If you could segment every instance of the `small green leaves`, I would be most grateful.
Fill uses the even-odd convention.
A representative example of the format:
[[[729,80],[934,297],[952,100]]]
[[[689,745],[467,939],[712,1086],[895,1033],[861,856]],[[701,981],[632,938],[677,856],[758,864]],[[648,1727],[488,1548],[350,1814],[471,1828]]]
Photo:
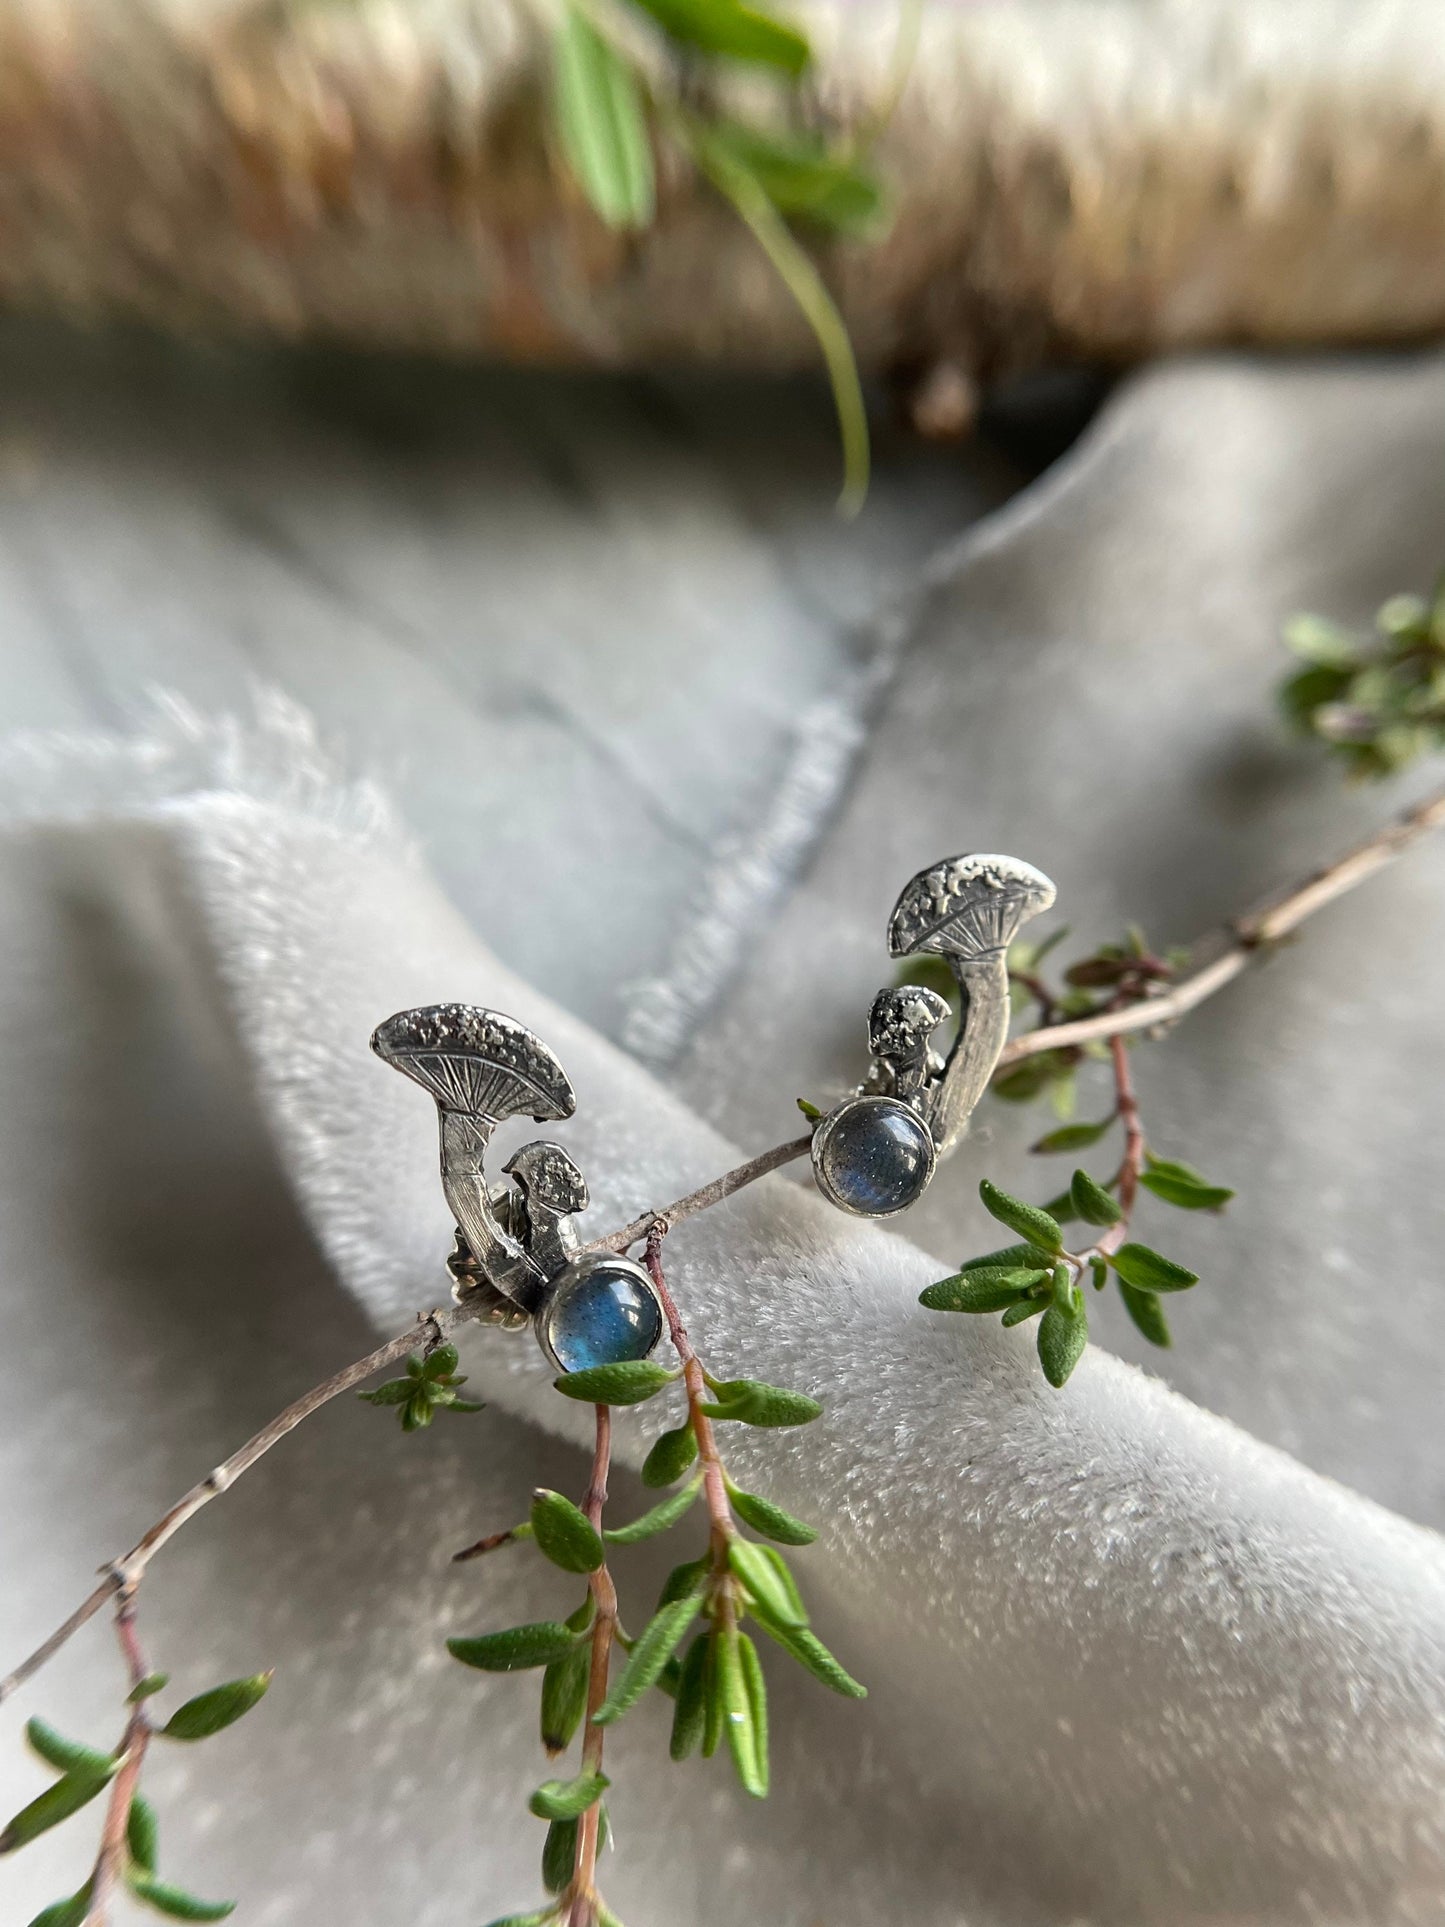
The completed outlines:
[[[222,1920],[235,1911],[236,1902],[206,1902],[149,1874],[133,1870],[127,1877],[127,1884],[133,1896],[168,1918],[192,1922],[212,1922]]]
[[[1138,1290],[1119,1277],[1118,1282],[1121,1297],[1132,1321],[1149,1342],[1161,1348],[1168,1348],[1172,1342],[1169,1328],[1158,1297],[1153,1291]]]
[[[158,1862],[158,1820],[154,1808],[143,1796],[135,1795],[132,1800],[127,1819],[127,1845],[132,1860],[143,1873],[155,1874]]]
[[[1109,1259],[1123,1281],[1141,1291],[1165,1292],[1187,1289],[1198,1282],[1198,1275],[1140,1243],[1132,1242],[1123,1245]]]
[[[565,1657],[581,1636],[559,1622],[533,1622],[492,1634],[475,1637],[456,1637],[446,1640],[448,1651],[461,1662],[482,1671],[503,1673],[546,1666]]]
[[[540,1727],[543,1746],[550,1757],[563,1752],[573,1739],[584,1715],[590,1667],[590,1651],[587,1643],[579,1641],[568,1653],[548,1664],[543,1677],[540,1712]]]
[[[825,1115],[820,1108],[807,1099],[800,1097],[795,1100],[798,1110],[811,1122],[817,1122]]]
[[[1073,1174],[1070,1186],[1070,1197],[1078,1217],[1093,1226],[1108,1226],[1121,1222],[1125,1214],[1115,1199],[1082,1169],[1077,1169]]]
[[[84,1772],[106,1774],[115,1766],[114,1756],[67,1739],[37,1716],[27,1722],[25,1730],[28,1742],[41,1759],[61,1773]]]
[[[1087,1346],[1088,1321],[1082,1292],[1075,1286],[1071,1293],[1071,1305],[1067,1310],[1057,1302],[1051,1303],[1042,1317],[1037,1336],[1037,1350],[1046,1379],[1056,1390],[1064,1385]]]
[[[268,1672],[228,1682],[193,1698],[182,1705],[158,1731],[159,1737],[188,1742],[198,1741],[212,1736],[241,1718],[257,1704],[269,1688],[274,1673]]]
[[[127,1696],[127,1704],[135,1705],[159,1693],[168,1685],[170,1676],[166,1673],[156,1672],[147,1675],[139,1681]]]
[[[572,1878],[575,1867],[579,1820],[554,1820],[549,1826],[543,1851],[541,1869],[543,1885],[549,1893],[560,1894]]]
[[[920,1295],[920,1303],[930,1309],[955,1312],[988,1313],[1012,1307],[1046,1280],[1049,1274],[1045,1270],[980,1267],[943,1280],[925,1289]]]
[[[515,1914],[500,1918],[488,1923],[488,1927],[549,1927],[558,1919],[556,1907],[549,1906],[523,1914]]]
[[[803,1394],[750,1379],[718,1382],[709,1379],[716,1403],[702,1405],[701,1410],[710,1418],[734,1420],[762,1428],[775,1428],[806,1424],[820,1416],[823,1408],[818,1402]]]
[[[79,1768],[67,1773],[18,1813],[0,1833],[0,1855],[7,1854],[26,1845],[54,1826],[66,1820],[98,1796],[113,1777],[120,1761],[107,1761],[103,1772]]]
[[[1081,1122],[1065,1124],[1041,1138],[1030,1147],[1035,1154],[1052,1154],[1068,1152],[1090,1147],[1101,1139],[1116,1122],[1115,1114],[1097,1122]]]
[[[1051,1253],[1056,1253],[1063,1248],[1062,1232],[1058,1224],[1047,1212],[1011,1196],[984,1179],[980,1184],[980,1197],[990,1214],[1016,1232],[1022,1239]]]
[[[826,1687],[844,1697],[859,1699],[867,1697],[867,1689],[849,1674],[809,1628],[778,1625],[760,1614],[757,1621],[764,1632]]]
[[[661,1434],[650,1449],[642,1467],[641,1476],[644,1484],[655,1489],[672,1484],[688,1470],[697,1457],[697,1445],[690,1421]]]
[[[455,1389],[466,1382],[466,1376],[457,1374],[458,1353],[454,1345],[446,1344],[434,1348],[428,1355],[413,1354],[408,1358],[405,1378],[387,1381],[371,1390],[358,1393],[359,1399],[380,1407],[397,1407],[403,1431],[410,1432],[429,1427],[438,1408],[466,1414],[484,1409],[480,1402],[462,1399]]]
[[[594,1572],[604,1563],[605,1552],[601,1537],[579,1508],[559,1492],[539,1488],[534,1494],[530,1518],[533,1535],[540,1551],[553,1563],[565,1571],[578,1574]]]
[[[735,1537],[729,1543],[729,1562],[733,1570],[761,1609],[781,1626],[793,1628],[807,1625],[807,1615],[784,1561],[770,1548]]]
[[[682,1563],[672,1569],[664,1582],[658,1602],[658,1610],[698,1590],[709,1570],[710,1558],[705,1555],[694,1560]]]
[[[676,1688],[674,1714],[669,1747],[670,1756],[675,1762],[687,1758],[701,1743],[705,1726],[709,1633],[703,1631],[694,1638],[681,1664]]]
[[[1146,1169],[1140,1175],[1140,1184],[1163,1201],[1178,1208],[1190,1210],[1219,1210],[1234,1197],[1235,1192],[1230,1188],[1212,1184],[1186,1163],[1146,1156]]]
[[[1041,1314],[1047,1307],[1047,1300],[1043,1298],[1029,1298],[1017,1302],[1004,1311],[1001,1320],[1002,1327],[1009,1328]]]
[[[878,181],[847,152],[832,152],[815,134],[765,134],[737,122],[723,120],[711,129],[711,142],[754,176],[779,211],[793,218],[836,233],[859,234],[875,225],[883,211],[883,197]]]
[[[677,1378],[678,1373],[649,1360],[633,1360],[594,1367],[564,1375],[554,1381],[555,1389],[567,1396],[587,1403],[625,1406],[642,1402],[654,1396]]]
[[[703,1604],[701,1592],[693,1592],[660,1608],[644,1629],[634,1646],[623,1674],[593,1718],[598,1725],[609,1725],[627,1712],[657,1680],[668,1660],[676,1650]]]
[[[739,1490],[729,1482],[729,1493],[733,1510],[745,1523],[772,1540],[784,1545],[799,1546],[812,1543],[818,1536],[815,1528],[799,1520],[771,1501]]]
[[[91,1883],[87,1883],[79,1892],[46,1908],[29,1923],[29,1927],[83,1927],[90,1909]]]
[[[710,55],[775,67],[794,78],[801,74],[812,58],[808,42],[802,34],[765,13],[734,0],[637,0],[637,4],[653,17],[671,39]]]
[[[1293,724],[1331,746],[1354,776],[1373,779],[1391,774],[1422,754],[1445,746],[1445,583],[1441,581],[1429,599],[1405,595],[1391,597],[1376,614],[1376,636],[1360,636],[1314,616],[1296,616],[1285,628],[1285,642],[1305,664],[1282,684],[1279,695],[1284,714]]]
[[[765,1797],[768,1789],[766,1692],[753,1643],[733,1625],[720,1626],[714,1637],[714,1664],[712,1689],[718,1698],[722,1724],[740,1783],[753,1797]],[[743,1655],[750,1652],[751,1662]]]
[[[624,1545],[636,1544],[669,1529],[681,1519],[696,1500],[702,1488],[700,1477],[623,1527],[605,1530],[603,1538],[610,1543]]]
[[[564,1821],[578,1818],[599,1799],[610,1783],[606,1775],[596,1771],[583,1773],[569,1781],[550,1780],[536,1789],[529,1802],[529,1809],[536,1817],[554,1821]]]
[[[640,92],[634,73],[578,7],[568,6],[554,45],[553,94],[555,115],[566,157],[576,178],[599,217],[611,228],[641,230],[652,221],[654,210],[654,172],[651,145]]]

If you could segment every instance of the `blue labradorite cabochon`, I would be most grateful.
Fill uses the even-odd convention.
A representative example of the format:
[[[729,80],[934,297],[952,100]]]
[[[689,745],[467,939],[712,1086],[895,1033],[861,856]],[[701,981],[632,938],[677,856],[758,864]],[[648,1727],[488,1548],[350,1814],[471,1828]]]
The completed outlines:
[[[924,1119],[908,1105],[895,1098],[863,1095],[846,1101],[821,1122],[814,1138],[812,1157],[819,1188],[835,1205],[858,1216],[890,1216],[915,1203],[929,1182],[936,1158],[932,1136]]]
[[[537,1332],[545,1352],[560,1371],[569,1372],[648,1357],[662,1339],[663,1313],[649,1276],[637,1263],[599,1252],[575,1261],[561,1274],[537,1317]]]

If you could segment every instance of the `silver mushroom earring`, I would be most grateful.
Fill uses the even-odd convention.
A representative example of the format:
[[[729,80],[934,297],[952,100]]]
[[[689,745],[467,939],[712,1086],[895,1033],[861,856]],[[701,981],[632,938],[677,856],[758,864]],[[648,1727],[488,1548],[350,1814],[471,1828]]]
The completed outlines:
[[[948,1002],[929,988],[905,985],[879,991],[869,1015],[870,1072],[866,1082],[819,1121],[812,1140],[812,1164],[820,1191],[838,1207],[857,1216],[889,1217],[905,1210],[922,1195],[940,1161],[955,1148],[991,1077],[1007,1036],[1010,1011],[1006,954],[1021,925],[1053,904],[1056,886],[1038,870],[1012,857],[974,854],[947,859],[916,875],[901,892],[887,927],[888,951],[895,959],[929,953],[945,958],[960,986],[962,1006],[958,1033],[945,1060],[933,1047],[933,1034],[949,1015]]]
[[[561,1145],[545,1140],[524,1144],[503,1168],[509,1185],[491,1186],[484,1158],[498,1123],[523,1115],[539,1123],[564,1120],[575,1113],[575,1094],[556,1056],[531,1030],[500,1013],[464,1004],[445,1004],[402,1011],[377,1027],[370,1044],[378,1056],[429,1091],[439,1110],[443,1193],[457,1225],[457,1241],[449,1263],[458,1292],[491,1294],[491,1321],[511,1329],[531,1325],[548,1362],[561,1373],[650,1356],[664,1334],[663,1308],[647,1271],[631,1260],[605,1252],[582,1253],[574,1218],[588,1207],[588,1189],[579,1169]]]

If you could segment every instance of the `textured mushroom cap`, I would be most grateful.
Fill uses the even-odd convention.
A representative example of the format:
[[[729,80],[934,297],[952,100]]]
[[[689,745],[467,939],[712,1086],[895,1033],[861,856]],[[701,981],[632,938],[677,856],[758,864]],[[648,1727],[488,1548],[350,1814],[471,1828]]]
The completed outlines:
[[[870,1010],[868,1023],[870,1048],[875,1056],[908,1057],[925,1052],[932,1033],[950,1016],[950,1004],[929,986],[903,985],[883,989],[878,993]]]
[[[562,1120],[574,1114],[576,1099],[569,1081],[555,1055],[533,1032],[509,1017],[487,1009],[453,1003],[401,1011],[379,1025],[370,1042],[377,1055],[422,1085],[444,1110],[500,1121],[523,1114],[540,1122]]]
[[[542,1140],[531,1142],[521,1147],[504,1167],[506,1174],[513,1176],[525,1193],[529,1209],[538,1206],[559,1216],[567,1216],[587,1210],[590,1194],[581,1171],[566,1151],[558,1144]]]
[[[887,944],[893,957],[931,951],[971,960],[1006,949],[1022,923],[1053,904],[1056,886],[1044,874],[1021,860],[994,854],[970,854],[947,859],[918,874],[904,887],[890,919]]]

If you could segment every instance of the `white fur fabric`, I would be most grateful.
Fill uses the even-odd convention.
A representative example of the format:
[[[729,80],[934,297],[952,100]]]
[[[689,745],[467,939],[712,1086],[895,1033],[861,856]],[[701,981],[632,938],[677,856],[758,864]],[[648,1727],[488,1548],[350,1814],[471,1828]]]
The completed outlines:
[[[775,1663],[778,1795],[759,1810],[729,1786],[726,1766],[669,1766],[662,1708],[646,1707],[608,1737],[620,1846],[603,1879],[629,1927],[757,1922],[1343,1923],[1439,1920],[1445,1783],[1445,1545],[1092,1349],[1062,1394],[1041,1383],[1029,1333],[924,1313],[915,1298],[941,1265],[900,1236],[846,1221],[781,1176],[677,1230],[665,1252],[671,1281],[708,1362],[817,1393],[826,1415],[797,1433],[726,1433],[738,1477],[822,1526],[796,1564],[824,1634],[872,1695],[851,1707]],[[365,1049],[374,1022],[406,1004],[456,997],[499,1007],[536,1026],[563,1058],[580,1101],[561,1137],[587,1173],[598,1228],[685,1192],[740,1156],[634,1063],[500,967],[390,830],[374,797],[330,789],[294,720],[278,714],[258,750],[178,718],[165,748],[31,747],[0,876],[11,980],[4,1013],[6,1345],[26,1423],[6,1428],[4,1543],[29,1576],[6,1636],[21,1646],[83,1590],[84,1572],[288,1394],[367,1342],[306,1251],[285,1199],[291,1187],[326,1258],[383,1330],[443,1296],[447,1238],[431,1105]],[[584,1440],[589,1415],[556,1397],[530,1338],[477,1334],[466,1351],[492,1409],[410,1441],[367,1407],[320,1419],[180,1540],[146,1595],[156,1661],[206,1684],[208,1666],[279,1664],[273,1698],[235,1739],[156,1766],[180,1877],[240,1892],[247,1920],[476,1921],[535,1902],[540,1828],[524,1815],[525,1791],[545,1771],[532,1734],[536,1680],[466,1675],[439,1654],[442,1635],[566,1608],[576,1590],[524,1550],[451,1571],[448,1550],[519,1515],[534,1482],[581,1485],[584,1460],[547,1439]],[[26,1711],[51,1710],[103,1735],[111,1661],[100,1629],[4,1717],[6,1793],[35,1790],[12,1739]],[[60,1892],[81,1851],[63,1829],[1,1875],[15,1921]],[[672,1410],[662,1403],[619,1419],[620,1457],[632,1464]],[[621,1567],[625,1612],[639,1619],[667,1552]],[[791,1133],[790,1091],[778,1092],[778,1137]],[[618,1515],[644,1501],[619,1473]]]

